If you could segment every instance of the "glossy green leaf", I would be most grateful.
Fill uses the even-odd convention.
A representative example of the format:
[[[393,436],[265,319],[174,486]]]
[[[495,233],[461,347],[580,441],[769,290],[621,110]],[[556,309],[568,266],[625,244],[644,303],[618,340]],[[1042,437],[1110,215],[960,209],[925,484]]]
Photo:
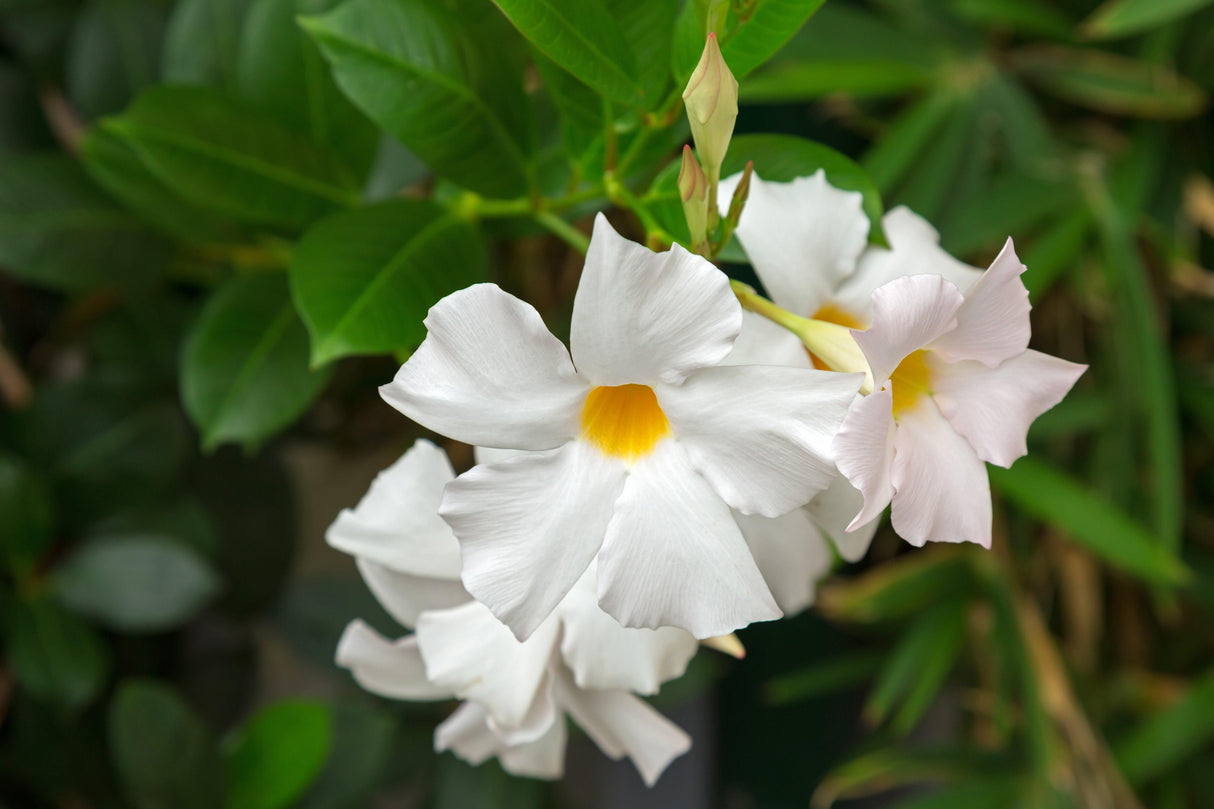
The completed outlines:
[[[855,60],[811,63],[785,62],[774,65],[749,78],[741,88],[741,100],[748,103],[787,103],[812,100],[826,95],[845,94],[862,98],[874,98],[898,95],[931,84],[936,78],[931,70],[878,59],[853,59]]]
[[[1080,544],[1111,565],[1147,582],[1169,585],[1184,583],[1190,572],[1180,560],[1141,526],[1117,507],[1069,476],[1032,457],[1020,458],[1010,470],[989,466],[991,482],[1000,493],[1022,510],[1066,532],[1069,538]]]
[[[113,763],[130,804],[136,809],[220,809],[224,806],[225,772],[217,747],[207,728],[171,687],[151,681],[135,680],[122,683],[110,705],[108,715],[108,735]]]
[[[663,98],[662,94],[671,79],[665,67],[670,61],[673,44],[671,33],[681,6],[680,0],[602,0],[607,13],[618,25],[635,59],[637,77],[649,106],[653,106]],[[560,0],[566,4],[570,0]]]
[[[4,630],[7,664],[20,687],[35,697],[71,711],[82,709],[96,697],[105,683],[111,667],[108,649],[95,631],[80,619],[49,600],[39,599],[31,601],[12,601],[1,620]]]
[[[76,612],[91,617],[111,629],[129,633],[162,631],[176,627],[193,617],[218,592],[220,581],[208,564],[193,549],[171,539],[149,535],[128,535],[93,539],[76,549],[56,568],[53,585],[56,596],[64,605]]]
[[[156,82],[159,76],[161,46],[165,24],[165,8],[153,0],[90,0],[76,20],[67,54],[65,83],[68,96],[79,111],[88,119],[120,111],[144,88]]]
[[[286,809],[304,792],[317,776],[329,753],[331,742],[332,722],[329,708],[323,703],[299,700],[276,703],[262,710],[241,729],[226,750],[229,789],[225,809]]]
[[[236,239],[237,229],[230,221],[182,198],[146,167],[135,150],[119,136],[103,127],[94,127],[86,133],[80,144],[81,163],[92,179],[147,223],[178,239],[195,243]]]
[[[0,179],[0,268],[34,285],[65,291],[76,291],[103,286],[128,286],[148,282],[164,269],[172,253],[170,246],[97,189],[79,167],[68,158],[56,156],[5,156]]]
[[[1192,13],[1211,4],[1211,0],[1106,0],[1081,25],[1081,32],[1088,37],[1099,39],[1115,39],[1143,32],[1163,25]]]
[[[144,93],[122,116],[106,120],[104,126],[132,147],[146,166],[167,185],[192,202],[244,222],[287,228],[299,228],[335,209],[356,204],[358,197],[356,180],[334,155],[304,136],[282,125],[269,113],[216,90],[202,87],[158,86]]]
[[[491,44],[478,49],[444,14],[421,0],[349,0],[327,15],[301,18],[301,23],[320,46],[332,66],[337,84],[370,118],[398,138],[438,174],[486,195],[508,197],[526,192],[532,170],[529,156],[528,103],[514,77],[495,70]]]
[[[46,482],[22,460],[9,454],[0,454],[0,560],[19,580],[30,574],[54,537],[56,517],[51,492]]]
[[[724,58],[734,76],[741,82],[749,73],[772,58],[797,32],[823,4],[824,0],[757,0],[744,8],[742,19],[732,12],[728,17],[726,30],[717,32]],[[675,77],[680,86],[686,83],[702,53],[707,33],[697,21],[696,3],[688,2],[676,24],[673,56]]]
[[[324,13],[337,5],[336,0],[255,0],[245,21],[237,62],[237,85],[242,96],[261,108],[275,113],[291,128],[307,133],[313,141],[339,154],[357,177],[365,177],[377,150],[378,134],[376,128],[339,90],[317,45],[299,26],[297,19],[300,15]]]
[[[1204,108],[1207,99],[1203,90],[1191,81],[1161,65],[1099,51],[1050,46],[1026,49],[1013,53],[1013,64],[1044,92],[1066,101],[1102,112],[1156,119],[1181,119],[1193,117]]]
[[[1129,782],[1136,786],[1146,783],[1176,769],[1186,758],[1207,749],[1214,738],[1214,674],[1207,673],[1193,682],[1185,693],[1172,704],[1139,724],[1115,746],[1114,752],[1119,765]]]
[[[644,99],[644,90],[637,78],[636,58],[622,30],[601,0],[494,0],[494,2],[526,38],[547,56],[581,81],[605,96],[626,106],[638,106]]]
[[[170,17],[164,43],[163,74],[165,83],[214,85],[231,89],[236,87],[236,64],[242,29],[246,15],[255,0],[178,0]]]
[[[332,738],[331,751],[323,768],[302,799],[294,804],[294,809],[352,809],[366,804],[382,772],[391,759],[397,726],[391,715],[374,703],[346,701],[337,703],[332,708]]]
[[[236,278],[218,291],[204,308],[184,349],[181,374],[182,397],[187,412],[202,434],[203,447],[212,448],[226,442],[257,443],[291,423],[304,412],[327,382],[328,374],[309,370],[307,334],[289,299],[285,279],[271,274]]]
[[[428,309],[446,295],[486,278],[488,259],[486,249],[476,226],[428,201],[398,200],[333,216],[308,231],[294,251],[289,274],[292,294],[311,336],[313,364],[322,364],[349,354],[386,353],[413,348],[426,337],[422,321]]]

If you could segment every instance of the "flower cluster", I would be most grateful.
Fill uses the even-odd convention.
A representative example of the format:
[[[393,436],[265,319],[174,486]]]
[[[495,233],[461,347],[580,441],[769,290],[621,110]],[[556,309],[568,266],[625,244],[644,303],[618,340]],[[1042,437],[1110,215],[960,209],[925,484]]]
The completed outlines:
[[[1006,466],[1025,453],[1027,427],[1068,392],[1085,367],[1029,350],[1029,299],[1011,241],[985,272],[945,254],[932,227],[905,208],[892,210],[881,222],[888,246],[871,246],[861,195],[832,187],[823,172],[781,184],[750,173],[717,179],[736,111],[736,90],[711,63],[701,63],[689,86],[688,106],[706,170],[685,150],[682,194],[698,253],[709,254],[735,231],[771,300],[731,281],[709,261],[678,246],[658,254],[621,236],[598,215],[573,307],[569,349],[550,333],[535,308],[489,283],[452,293],[429,310],[426,340],[380,393],[387,402],[428,430],[477,447],[477,465],[456,477],[442,451],[423,440],[380,476],[355,510],[343,512],[328,532],[330,544],[355,556],[366,583],[393,616],[415,634],[392,642],[356,620],[342,638],[337,657],[368,690],[402,699],[459,699],[465,702],[436,731],[435,744],[475,763],[494,755],[512,772],[546,778],[561,774],[568,714],[609,756],[630,756],[648,784],[691,744],[685,734],[640,699],[683,671],[702,640],[725,647],[733,630],[804,609],[837,554],[851,561],[864,555],[884,508],[891,503],[893,529],[911,543],[966,541],[991,545],[991,502],[984,461]],[[712,39],[705,58],[721,56]]]

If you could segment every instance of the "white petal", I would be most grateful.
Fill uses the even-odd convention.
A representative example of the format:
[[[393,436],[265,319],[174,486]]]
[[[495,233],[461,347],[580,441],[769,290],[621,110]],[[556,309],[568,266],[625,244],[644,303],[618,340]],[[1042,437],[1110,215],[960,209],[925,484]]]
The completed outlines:
[[[437,578],[458,579],[461,567],[459,545],[450,529],[437,513],[443,489],[455,476],[445,452],[425,439],[417,441],[399,460],[380,472],[356,507],[342,511],[326,532],[326,541],[334,548],[404,573]]]
[[[895,490],[891,519],[895,531],[910,543],[920,547],[927,541],[950,542],[974,542],[990,548],[992,512],[988,478],[985,466],[965,439],[956,433],[931,399],[924,396],[914,409],[900,413],[894,439],[895,453],[891,478]]]
[[[889,248],[869,247],[859,261],[856,273],[836,288],[833,298],[835,304],[859,317],[864,322],[871,321],[871,292],[892,280],[908,275],[929,274],[941,275],[955,285],[963,292],[981,276],[983,271],[955,259],[940,247],[938,233],[928,222],[904,206],[899,206],[886,213],[883,219],[883,229],[890,244]]]
[[[880,522],[879,516],[849,532],[847,528],[855,516],[863,508],[864,496],[840,473],[827,489],[818,495],[806,505],[805,510],[809,513],[815,524],[832,542],[842,558],[848,562],[856,562],[866,554]]]
[[[578,433],[580,409],[589,388],[577,374],[563,345],[549,332],[535,309],[491,284],[478,284],[447,296],[431,308],[425,321],[429,334],[391,383],[379,389],[386,401],[419,424],[465,443],[538,450],[556,447]]]
[[[455,608],[424,612],[419,619],[416,635],[429,679],[463,699],[475,701],[485,708],[497,734],[509,743],[534,740],[548,728],[556,715],[551,699],[549,667],[555,653],[560,627],[557,621],[547,621],[525,642],[519,642],[482,604],[471,602]]]
[[[813,603],[816,583],[830,571],[833,555],[826,542],[803,509],[796,509],[778,518],[769,518],[736,514],[735,518],[765,579],[777,603],[786,616],[794,615]]]
[[[616,760],[626,754],[633,762],[648,786],[653,786],[670,762],[690,749],[691,739],[684,731],[638,697],[621,690],[584,690],[577,688],[567,673],[557,678],[558,698],[575,721],[608,756]]]
[[[813,367],[806,349],[799,337],[755,312],[744,311],[742,329],[728,356],[722,361],[721,365],[770,365],[794,367],[807,369]]]
[[[890,475],[894,458],[894,437],[895,427],[892,415],[892,395],[888,389],[881,389],[855,401],[833,442],[838,469],[863,496],[863,507],[848,524],[847,530],[856,531],[866,524],[878,519],[894,493]]]
[[[599,607],[596,590],[597,566],[593,563],[557,609],[563,628],[561,647],[563,658],[580,688],[621,689],[648,695],[657,693],[662,683],[682,675],[698,648],[698,642],[688,632],[672,627],[653,629],[624,627]]]
[[[349,670],[354,678],[364,689],[388,698],[425,701],[451,698],[450,690],[430,681],[427,677],[415,636],[409,636],[393,642],[385,638],[361,620],[354,620],[346,628],[339,641],[336,653],[336,664]]]
[[[567,724],[563,714],[559,714],[544,734],[534,741],[516,744],[507,745],[498,751],[498,757],[503,769],[515,775],[550,780],[560,779],[563,774],[567,740]]]
[[[434,736],[434,750],[441,753],[449,749],[462,759],[476,767],[494,755],[505,746],[492,732],[488,725],[488,716],[482,707],[475,703],[464,702],[449,717],[437,726]]]
[[[414,627],[421,612],[432,609],[444,609],[472,601],[459,579],[445,579],[417,576],[400,572],[362,557],[356,559],[357,566],[364,581],[382,607],[397,621],[406,627]]]
[[[806,503],[813,495],[825,488],[836,474],[830,445],[864,376],[860,375],[770,366],[721,366],[692,373],[681,386],[662,386],[656,393],[677,437],[694,466],[730,506],[744,513],[778,516]]]
[[[931,346],[932,350],[949,360],[976,360],[992,368],[1026,350],[1031,334],[1029,314],[1031,307],[1027,290],[1020,277],[1026,269],[1015,254],[1011,238],[983,276],[966,291],[964,304],[956,311],[957,328],[939,337]]]
[[[478,765],[496,754],[505,770],[516,775],[552,780],[563,776],[567,729],[563,716],[553,723],[543,736],[532,742],[509,746],[494,735],[488,723],[488,717],[482,708],[474,703],[465,703],[436,728],[434,742],[436,752],[451,750],[458,756],[473,765]]]
[[[798,178],[786,183],[765,181],[752,175],[749,194],[736,234],[761,281],[774,302],[797,315],[809,316],[829,300],[832,289],[855,270],[858,259],[866,244],[870,223],[862,208],[863,196],[859,192],[845,191],[830,186],[822,169],[811,176]],[[722,183],[718,198],[724,214],[737,181],[732,178]]]
[[[727,634],[754,621],[773,620],[781,615],[726,504],[693,468],[677,442],[665,441],[632,468],[599,554],[598,587],[600,606],[626,626],[656,628],[662,626],[682,627],[699,639]]]
[[[873,314],[871,327],[864,331],[853,330],[853,334],[868,360],[874,381],[879,385],[888,379],[904,358],[912,352],[923,348],[957,326],[956,313],[965,300],[955,285],[938,275],[917,275],[897,279],[880,287],[872,294]]]
[[[467,590],[485,604],[521,638],[526,638],[553,610],[589,565],[600,546],[626,476],[626,467],[583,441],[573,441],[554,453],[521,455],[499,463],[476,466],[448,485],[440,511],[459,539],[464,563],[462,579]]]
[[[729,351],[741,327],[741,309],[724,274],[706,260],[675,245],[668,252],[657,254],[616,234],[602,214],[598,216],[573,306],[570,345],[578,371],[598,386],[613,386],[630,383],[652,385],[660,381],[677,382],[694,369],[716,365]]]
[[[976,360],[934,365],[933,380],[933,395],[940,409],[956,431],[966,438],[982,460],[1007,467],[1027,452],[1026,437],[1029,427],[1037,417],[1060,402],[1087,367],[1029,349],[992,370]]]

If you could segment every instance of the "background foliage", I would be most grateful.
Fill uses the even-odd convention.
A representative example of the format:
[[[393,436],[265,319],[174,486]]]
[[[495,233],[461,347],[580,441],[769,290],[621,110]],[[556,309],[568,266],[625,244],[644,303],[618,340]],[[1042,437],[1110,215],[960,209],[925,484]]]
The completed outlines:
[[[750,658],[740,665],[704,655],[664,705],[707,691],[718,706],[717,779],[726,800],[762,807],[806,806],[880,793],[898,807],[1202,807],[1214,805],[1214,546],[1214,247],[1214,132],[1206,105],[1214,83],[1214,5],[1207,0],[495,0],[277,0],[0,0],[0,806],[307,809],[365,806],[373,793],[432,806],[578,806],[568,795],[429,753],[429,733],[443,708],[385,703],[358,692],[328,661],[345,620],[377,612],[350,570],[289,576],[299,537],[299,476],[284,465],[301,447],[348,454],[406,447],[413,434],[374,394],[423,335],[423,312],[447,292],[490,279],[536,303],[558,331],[565,325],[590,212],[616,207],[619,226],[655,246],[687,238],[673,182],[687,130],[678,95],[712,26],[743,89],[741,118],[725,173],[752,159],[762,177],[783,180],[824,168],[834,185],[863,191],[870,216],[902,203],[936,223],[950,252],[983,265],[1010,233],[1029,269],[1036,347],[1093,365],[1076,392],[1033,427],[1030,457],[991,475],[998,497],[995,549],[909,548],[883,533],[868,560],[822,586],[816,614],[744,631]],[[323,686],[292,690],[271,663],[276,643]]]

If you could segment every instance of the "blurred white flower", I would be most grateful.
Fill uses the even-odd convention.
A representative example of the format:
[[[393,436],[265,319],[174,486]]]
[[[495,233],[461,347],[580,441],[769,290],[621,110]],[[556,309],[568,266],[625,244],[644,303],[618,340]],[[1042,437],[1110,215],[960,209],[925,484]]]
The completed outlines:
[[[574,304],[570,353],[549,333],[534,309],[490,284],[477,285],[449,296],[429,311],[427,339],[381,394],[389,403],[428,428],[468,443],[526,450],[554,450],[476,466],[447,487],[440,510],[461,543],[464,586],[522,639],[532,635],[597,558],[597,602],[625,626],[679,626],[700,638],[723,635],[751,622],[776,618],[781,614],[730,511],[777,517],[807,502],[836,477],[829,444],[861,382],[860,376],[783,367],[721,366],[741,328],[741,309],[722,272],[678,246],[658,255],[617,235],[599,216]]]
[[[444,452],[423,439],[377,478],[356,509],[341,512],[325,536],[332,546],[353,555],[367,585],[392,617],[416,633],[392,642],[359,620],[349,624],[338,646],[337,659],[367,690],[391,698],[418,700],[458,698],[467,701],[436,729],[435,748],[450,751],[475,764],[495,755],[511,773],[553,779],[563,773],[566,736],[565,715],[570,715],[611,758],[631,757],[647,784],[652,784],[669,763],[691,746],[687,735],[632,693],[655,694],[662,682],[681,675],[698,647],[694,638],[679,629],[626,629],[596,606],[592,567],[525,643],[519,641],[460,585],[460,548],[450,529],[436,514],[443,487],[455,477]]]
[[[1024,270],[1009,240],[989,269],[963,293],[943,275],[912,275],[889,282],[872,293],[872,326],[852,333],[867,358],[875,383],[874,392],[855,403],[835,440],[838,467],[864,495],[864,506],[851,523],[854,528],[878,516],[891,499],[894,531],[913,544],[922,546],[926,541],[975,542],[989,548],[991,539],[991,499],[984,461],[1007,467],[1026,452],[1026,434],[1033,420],[1060,401],[1087,367],[1027,349],[1030,333],[1028,293],[1019,276]]]

